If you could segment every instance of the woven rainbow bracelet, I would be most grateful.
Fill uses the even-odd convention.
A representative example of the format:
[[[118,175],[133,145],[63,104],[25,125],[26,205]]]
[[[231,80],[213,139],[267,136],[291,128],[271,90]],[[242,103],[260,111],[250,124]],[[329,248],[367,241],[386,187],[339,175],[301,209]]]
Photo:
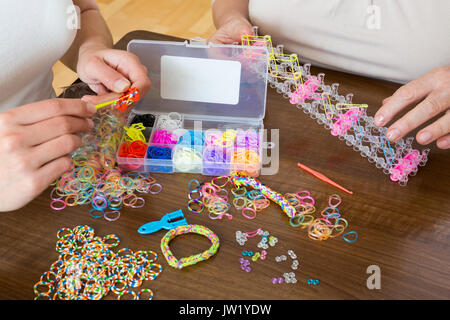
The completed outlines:
[[[238,171],[232,171],[230,174],[230,178],[233,183],[236,187],[247,186],[251,187],[256,190],[260,191],[265,197],[280,206],[284,213],[291,219],[296,216],[297,213],[296,210],[283,195],[277,192],[266,186],[256,179],[249,176],[244,172]]]
[[[182,226],[179,226],[173,229],[169,230],[166,234],[161,240],[161,250],[169,265],[174,268],[179,269],[189,266],[208,259],[214,255],[215,255],[219,248],[220,243],[217,235],[209,229],[203,226],[199,225],[186,225]],[[179,260],[174,256],[169,247],[169,242],[179,235],[185,234],[187,233],[194,233],[205,236],[210,240],[212,244],[210,248],[202,253],[179,259]]]

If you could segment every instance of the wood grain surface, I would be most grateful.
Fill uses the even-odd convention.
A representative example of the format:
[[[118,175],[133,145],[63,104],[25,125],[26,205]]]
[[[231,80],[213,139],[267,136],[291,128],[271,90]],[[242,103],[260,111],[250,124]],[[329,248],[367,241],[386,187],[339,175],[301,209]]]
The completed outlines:
[[[305,230],[291,227],[285,214],[273,203],[253,220],[248,220],[232,208],[233,220],[211,220],[204,214],[192,214],[186,209],[188,192],[187,183],[192,177],[206,182],[212,178],[189,174],[153,174],[164,190],[158,195],[145,195],[146,205],[140,209],[123,209],[121,218],[115,222],[90,218],[88,206],[71,207],[57,213],[49,208],[49,189],[23,209],[0,215],[0,299],[34,299],[33,286],[59,255],[55,252],[56,233],[60,228],[87,225],[93,227],[98,235],[116,234],[121,240],[120,248],[129,248],[133,250],[153,250],[159,253],[158,261],[165,267],[162,273],[155,281],[146,281],[143,287],[152,288],[157,299],[450,299],[450,256],[449,252],[450,208],[450,160],[449,153],[432,146],[428,162],[404,188],[390,181],[389,177],[347,146],[273,90],[269,88],[264,126],[268,129],[280,129],[280,166],[277,174],[259,177],[263,183],[282,193],[309,190],[316,200],[316,206],[319,211],[327,206],[328,195],[336,193],[342,196],[341,213],[350,223],[347,231],[354,230],[360,235],[356,242],[348,243],[340,237],[320,242],[309,239]],[[181,270],[176,270],[168,266],[160,250],[160,241],[165,232],[142,236],[137,233],[138,226],[181,208],[189,223],[205,225],[218,234],[221,244],[218,254],[209,260]],[[354,93],[354,103],[368,103],[368,114],[373,115],[384,98],[391,95],[399,86],[392,83],[312,67],[312,73],[325,72],[325,83],[340,82],[339,93]],[[238,260],[243,249],[256,251],[258,239],[252,238],[242,248],[235,240],[235,231],[250,231],[261,228],[280,239],[276,247],[269,247],[267,259],[252,262],[252,271],[248,273],[241,270]],[[209,240],[195,235],[184,235],[176,238],[170,245],[176,256],[180,257],[200,252],[209,247]],[[274,257],[286,253],[290,249],[294,250],[300,262],[299,269],[295,272],[298,282],[293,284],[272,285],[271,279],[291,270],[290,258],[284,262],[276,263]],[[337,190],[299,170],[295,164],[299,161],[328,176],[354,192],[351,196]],[[175,38],[143,31],[135,31],[126,35],[115,47],[122,48],[132,39],[180,40]],[[369,290],[365,284],[369,275],[365,272],[369,265],[379,265],[381,272],[381,289]],[[320,280],[320,285],[312,286],[306,283],[311,278]],[[116,298],[111,294],[108,299]]]

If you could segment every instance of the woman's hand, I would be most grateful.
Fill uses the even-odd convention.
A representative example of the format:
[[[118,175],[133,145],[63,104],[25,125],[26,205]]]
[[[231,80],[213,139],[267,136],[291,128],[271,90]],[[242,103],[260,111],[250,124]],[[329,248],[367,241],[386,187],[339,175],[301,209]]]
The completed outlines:
[[[73,161],[67,156],[81,146],[81,139],[77,133],[90,131],[94,125],[93,121],[88,118],[95,114],[96,110],[94,106],[89,106],[84,102],[78,99],[51,99],[11,109],[0,114],[0,211],[12,211],[20,208],[32,200],[42,192],[54,181],[71,167]]]
[[[383,126],[393,119],[394,116],[403,109],[412,104],[422,100],[419,104],[400,119],[392,124],[388,129],[385,136],[391,141],[395,142],[404,136],[408,133],[433,117],[440,116],[436,121],[418,132],[416,138],[419,144],[425,145],[437,140],[437,147],[443,149],[450,149],[450,65],[432,70],[424,76],[412,81],[401,87],[390,97],[385,99],[382,106],[375,115],[375,125],[379,126]]]
[[[147,68],[142,64],[137,56],[126,51],[110,49],[99,45],[83,45],[80,49],[77,67],[77,72],[81,80],[89,85],[90,88],[100,96],[113,92],[117,93],[121,93],[132,87],[138,88],[141,96],[145,95],[150,89],[150,81],[147,74]]]
[[[241,36],[247,34],[253,34],[252,30],[252,26],[248,20],[242,17],[235,17],[227,20],[213,35],[209,40],[209,42],[220,44],[231,44],[234,42],[241,42]]]

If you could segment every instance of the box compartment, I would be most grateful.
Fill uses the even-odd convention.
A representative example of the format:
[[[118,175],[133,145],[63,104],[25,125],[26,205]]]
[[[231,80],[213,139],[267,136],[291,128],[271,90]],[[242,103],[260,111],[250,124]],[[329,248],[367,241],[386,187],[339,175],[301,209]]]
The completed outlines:
[[[132,170],[170,173],[175,172],[198,173],[215,176],[228,175],[233,170],[243,170],[254,176],[259,175],[262,163],[263,129],[263,120],[265,111],[267,84],[268,54],[266,48],[235,45],[223,45],[207,44],[203,41],[179,42],[132,40],[128,45],[128,51],[136,54],[149,71],[149,77],[152,83],[152,88],[141,100],[129,115],[129,123],[136,116],[151,114],[155,116],[155,122],[149,133],[146,128],[145,135],[149,146],[144,159],[117,157],[120,167],[125,170]],[[224,152],[225,156],[217,158],[211,157],[211,146],[208,141],[213,131],[222,135],[227,132],[237,132],[250,130],[258,135],[259,144],[248,150],[242,146],[236,146],[236,139],[232,139],[225,135]],[[150,152],[156,148],[164,148],[165,152],[170,149],[170,159],[155,159]],[[241,156],[233,159],[235,152],[240,155],[250,155],[254,162],[247,165]],[[196,133],[195,140],[188,138],[192,131]],[[174,139],[166,138],[167,133]],[[199,137],[203,135],[203,141]]]

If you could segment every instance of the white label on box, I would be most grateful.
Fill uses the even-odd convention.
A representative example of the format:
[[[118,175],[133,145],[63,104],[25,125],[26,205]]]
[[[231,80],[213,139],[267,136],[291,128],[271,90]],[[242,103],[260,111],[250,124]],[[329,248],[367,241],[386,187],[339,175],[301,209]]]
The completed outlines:
[[[168,99],[212,103],[235,105],[239,102],[241,67],[241,63],[237,61],[184,57],[163,55],[161,58],[161,98]]]

